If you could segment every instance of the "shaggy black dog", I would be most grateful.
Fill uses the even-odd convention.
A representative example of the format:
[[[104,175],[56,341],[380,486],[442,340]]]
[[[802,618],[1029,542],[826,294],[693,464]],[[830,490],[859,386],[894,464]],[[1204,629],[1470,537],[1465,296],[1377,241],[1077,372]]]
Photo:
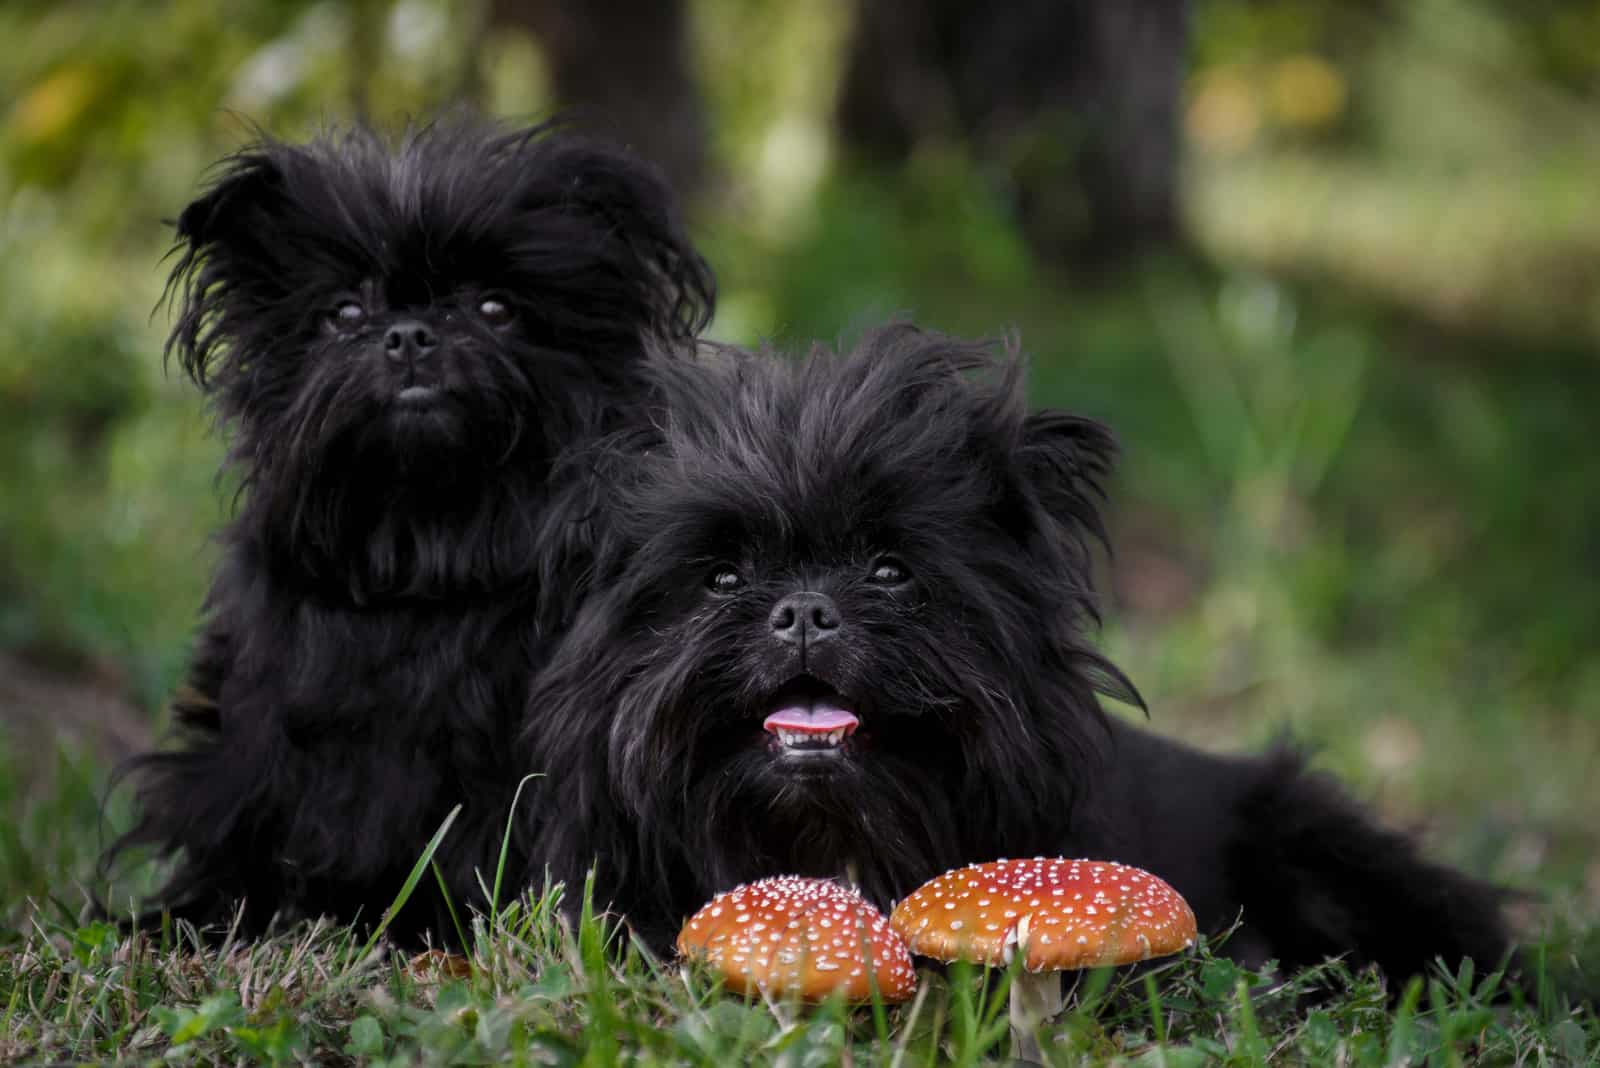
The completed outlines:
[[[266,140],[225,160],[211,189],[181,212],[169,295],[178,309],[168,348],[212,400],[243,494],[207,604],[187,694],[175,707],[181,745],[137,760],[142,818],[114,850],[150,843],[177,862],[159,904],[202,924],[227,922],[242,901],[244,931],[260,932],[275,915],[378,919],[452,806],[465,807],[437,857],[457,910],[478,900],[476,869],[491,871],[522,768],[512,753],[530,678],[549,635],[571,611],[585,565],[585,481],[551,477],[559,448],[639,418],[643,350],[686,343],[709,319],[714,282],[685,235],[672,195],[656,172],[625,154],[546,127],[509,131],[461,117],[407,133],[397,144],[358,128],[298,146]],[[451,936],[431,876],[391,930],[404,939]]]
[[[555,875],[573,885],[597,862],[597,904],[615,906],[648,941],[665,950],[681,921],[715,892],[752,878],[788,872],[852,878],[884,908],[936,873],[967,862],[1041,854],[1110,858],[1148,868],[1175,884],[1211,931],[1244,920],[1227,949],[1248,961],[1304,965],[1338,953],[1401,978],[1439,958],[1496,966],[1509,945],[1496,889],[1427,860],[1287,750],[1260,757],[1215,757],[1163,739],[1104,714],[1096,693],[1138,701],[1130,684],[1087,641],[1097,615],[1090,550],[1104,536],[1097,508],[1114,445],[1104,426],[1056,410],[1027,414],[1016,357],[901,326],[877,330],[845,357],[819,352],[797,362],[739,356],[662,368],[669,413],[648,440],[612,444],[620,553],[538,682],[530,707],[529,762],[551,773],[533,818]]]

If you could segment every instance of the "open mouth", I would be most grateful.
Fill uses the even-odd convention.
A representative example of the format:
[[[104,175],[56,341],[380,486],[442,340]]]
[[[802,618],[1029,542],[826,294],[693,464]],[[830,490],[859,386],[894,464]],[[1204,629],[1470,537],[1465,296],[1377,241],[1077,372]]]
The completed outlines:
[[[853,704],[831,687],[809,676],[803,676],[781,690],[773,703],[773,710],[763,722],[763,728],[771,737],[777,750],[786,754],[830,753],[839,751],[860,725]]]

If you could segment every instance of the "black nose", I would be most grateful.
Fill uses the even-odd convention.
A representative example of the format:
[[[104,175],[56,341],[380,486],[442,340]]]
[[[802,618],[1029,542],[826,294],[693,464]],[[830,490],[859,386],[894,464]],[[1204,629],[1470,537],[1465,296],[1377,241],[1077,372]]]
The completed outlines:
[[[384,337],[385,354],[389,359],[397,361],[413,361],[427,358],[438,345],[437,337],[427,324],[414,320],[404,320],[391,325]]]
[[[834,602],[824,594],[813,592],[802,592],[785,596],[774,608],[769,619],[775,638],[780,642],[805,646],[833,637],[840,627],[840,614]]]

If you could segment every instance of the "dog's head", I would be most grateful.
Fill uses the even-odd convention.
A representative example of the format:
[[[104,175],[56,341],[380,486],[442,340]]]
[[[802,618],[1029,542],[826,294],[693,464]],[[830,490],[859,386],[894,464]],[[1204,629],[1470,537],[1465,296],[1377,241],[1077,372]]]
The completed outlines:
[[[669,190],[653,170],[621,153],[545,127],[512,132],[464,116],[414,130],[393,143],[361,127],[298,146],[266,139],[224,161],[209,190],[185,209],[177,221],[177,260],[167,290],[178,310],[168,349],[213,399],[253,503],[292,550],[330,561],[349,556],[360,532],[425,516],[481,527],[484,490],[542,477],[545,461],[567,441],[604,428],[619,397],[629,394],[644,345],[688,339],[705,324],[713,297],[712,276],[687,239]]]
[[[661,368],[669,412],[656,437],[619,461],[614,517],[628,550],[536,689],[534,734],[554,739],[579,800],[618,807],[638,827],[645,852],[672,849],[715,890],[742,878],[788,871],[835,875],[848,871],[885,898],[980,846],[1028,845],[1045,824],[1061,827],[1073,798],[1094,772],[1103,731],[1095,689],[1131,695],[1128,683],[1085,642],[1084,630],[1096,616],[1089,553],[1101,530],[1096,505],[1114,446],[1102,425],[1058,412],[1027,413],[1017,357],[899,325],[875,331],[847,356],[818,352],[798,361],[739,355]]]

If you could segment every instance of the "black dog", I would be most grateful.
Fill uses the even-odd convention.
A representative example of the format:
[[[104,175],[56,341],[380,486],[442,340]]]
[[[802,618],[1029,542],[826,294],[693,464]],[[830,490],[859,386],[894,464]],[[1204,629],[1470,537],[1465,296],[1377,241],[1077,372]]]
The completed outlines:
[[[531,674],[548,636],[572,610],[584,568],[584,481],[551,478],[561,446],[629,424],[644,396],[637,371],[645,348],[683,344],[709,319],[714,282],[687,238],[670,191],[655,171],[621,153],[545,127],[511,132],[465,117],[410,132],[397,145],[361,128],[298,146],[266,140],[226,160],[213,186],[180,214],[169,294],[179,308],[168,350],[207,393],[230,440],[229,462],[242,481],[242,506],[227,530],[186,697],[175,708],[183,745],[138,759],[142,820],[112,851],[150,843],[177,862],[160,904],[198,923],[228,922],[242,900],[245,932],[260,932],[275,915],[378,919],[451,807],[465,807],[437,858],[457,909],[478,900],[476,870],[491,872],[522,767],[511,754]],[[407,908],[391,930],[406,940],[451,934],[430,876],[421,888],[431,903]]]
[[[1258,758],[1212,757],[1106,716],[1096,692],[1138,701],[1130,684],[1085,638],[1098,613],[1090,578],[1091,546],[1104,535],[1097,509],[1114,442],[1102,425],[1056,411],[1026,414],[1017,359],[903,326],[874,331],[848,356],[817,353],[798,362],[737,356],[663,368],[669,414],[649,440],[612,444],[621,552],[545,670],[531,702],[530,763],[549,772],[536,829],[555,875],[574,885],[597,862],[598,904],[616,906],[648,941],[665,950],[681,920],[713,894],[741,881],[784,872],[851,877],[884,908],[934,874],[966,862],[1046,853],[1108,858],[1146,867],[1174,883],[1211,931],[1244,918],[1228,949],[1246,960],[1307,964],[1337,953],[1403,978],[1439,958],[1496,966],[1509,945],[1496,889],[1426,860],[1287,750]]]

